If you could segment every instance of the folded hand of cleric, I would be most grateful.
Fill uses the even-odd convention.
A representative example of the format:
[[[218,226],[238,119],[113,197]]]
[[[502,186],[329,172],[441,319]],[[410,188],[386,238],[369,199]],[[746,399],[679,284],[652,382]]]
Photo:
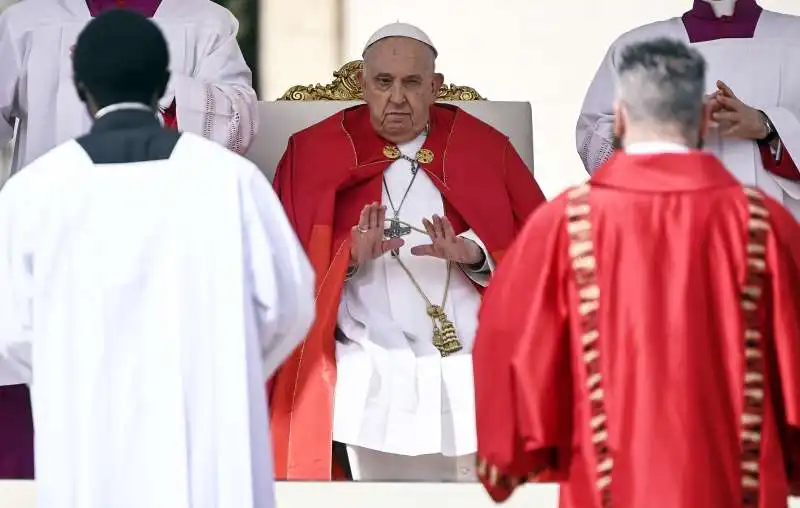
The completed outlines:
[[[708,100],[711,107],[712,120],[720,131],[721,137],[754,140],[764,139],[768,133],[763,114],[758,110],[749,106],[739,99],[730,88],[723,81],[717,81],[718,89],[709,96]]]
[[[457,236],[448,218],[434,215],[431,220],[423,219],[423,224],[426,231],[431,240],[431,244],[419,245],[411,248],[411,254],[419,256],[430,256],[465,265],[476,265],[484,261],[485,254],[480,246],[472,240]]]

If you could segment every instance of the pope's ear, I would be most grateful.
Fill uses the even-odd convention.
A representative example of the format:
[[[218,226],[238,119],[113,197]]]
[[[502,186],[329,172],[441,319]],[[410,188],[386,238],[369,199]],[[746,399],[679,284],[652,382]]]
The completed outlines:
[[[356,74],[356,78],[358,82],[362,89],[363,91],[365,88],[365,79],[363,70],[359,70]]]
[[[440,73],[434,73],[433,80],[434,87],[434,92],[437,93],[442,87],[444,83],[444,75]]]

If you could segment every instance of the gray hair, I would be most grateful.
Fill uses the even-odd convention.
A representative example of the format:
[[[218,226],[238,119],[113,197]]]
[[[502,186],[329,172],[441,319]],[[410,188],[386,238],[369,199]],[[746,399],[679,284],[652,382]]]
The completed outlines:
[[[696,139],[702,118],[705,92],[706,63],[701,54],[680,41],[664,38],[660,38],[629,45],[623,50],[617,69],[617,96],[632,122],[648,125],[654,129],[677,130],[687,141]]]

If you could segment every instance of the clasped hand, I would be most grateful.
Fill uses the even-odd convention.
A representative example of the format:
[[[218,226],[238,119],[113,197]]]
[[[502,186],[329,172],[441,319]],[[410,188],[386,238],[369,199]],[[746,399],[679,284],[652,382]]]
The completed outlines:
[[[762,115],[760,111],[743,103],[723,81],[717,81],[717,90],[710,95],[707,99],[710,105],[713,126],[720,129],[721,137],[755,140],[760,140],[766,138],[768,132]]]
[[[466,265],[473,265],[479,263],[483,258],[484,254],[481,248],[474,241],[457,236],[448,218],[434,215],[431,220],[423,219],[423,225],[431,240],[430,244],[419,245],[411,248],[410,254],[420,256],[430,256]],[[360,215],[359,222],[352,230],[351,255],[351,266],[357,266],[379,257],[387,252],[401,248],[406,243],[400,238],[384,239],[384,231],[386,220],[386,207],[375,202],[364,207]]]

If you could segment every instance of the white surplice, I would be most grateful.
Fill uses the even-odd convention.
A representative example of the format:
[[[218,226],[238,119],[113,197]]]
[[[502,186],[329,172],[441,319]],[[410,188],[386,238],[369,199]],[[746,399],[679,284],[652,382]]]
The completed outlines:
[[[692,44],[706,59],[708,66],[706,92],[711,93],[716,90],[716,80],[724,81],[745,104],[764,111],[773,123],[789,156],[800,166],[800,17],[781,14],[764,10],[759,19],[753,39],[722,39]],[[667,37],[689,43],[689,38],[681,18],[674,18],[637,28],[623,35],[613,43],[588,90],[578,122],[576,136],[577,148],[587,170],[592,174],[610,154],[613,124],[613,108],[616,66],[624,48],[630,44],[658,37]],[[748,140],[722,139],[716,131],[706,139],[706,148],[716,154],[737,179],[747,185],[756,185],[789,208],[796,218],[800,218],[800,185],[765,171],[757,144]]]
[[[169,160],[95,166],[77,142],[68,142],[38,159],[24,171],[12,177],[0,193],[0,368],[31,384],[35,434],[37,505],[42,508],[269,508],[273,506],[273,473],[264,382],[304,337],[314,316],[313,271],[269,184],[254,165],[211,142],[184,133]]]
[[[79,100],[73,82],[71,51],[81,30],[90,21],[91,16],[85,0],[26,0],[11,6],[0,14],[0,146],[12,138],[15,118],[20,122],[12,171],[17,170],[59,144],[83,134],[89,130],[91,122],[85,107]],[[236,40],[238,23],[229,11],[209,0],[163,0],[152,19],[162,30],[168,42],[172,77],[161,106],[168,107],[175,99],[179,129],[216,141],[239,153],[245,153],[258,129],[257,98],[252,86],[252,75],[243,58]]]
[[[454,324],[464,349],[443,359],[432,343],[433,325],[427,314],[425,301],[397,260],[387,254],[363,266],[346,284],[338,313],[338,325],[346,340],[336,342],[337,374],[334,416],[334,439],[357,448],[403,456],[443,455],[449,457],[465,456],[476,452],[476,440],[471,350],[476,329],[480,296],[470,279],[479,284],[487,285],[493,264],[488,257],[487,274],[467,276],[458,265],[454,265],[445,310]],[[427,235],[412,231],[400,252],[400,257],[432,302],[442,304],[447,274],[447,263],[440,259],[410,254],[411,246],[431,243]],[[400,219],[422,229],[422,219],[444,214],[443,198],[427,173],[421,169],[400,210]],[[386,183],[394,204],[398,208],[412,178],[411,163],[399,158],[385,171]],[[402,153],[413,158],[426,138],[422,134],[414,141],[398,146]],[[461,235],[474,241],[486,251],[480,239],[470,230]],[[392,217],[390,201],[384,187],[382,201],[387,208],[387,216]],[[363,467],[376,461],[360,460]],[[363,477],[374,477],[369,471]]]

